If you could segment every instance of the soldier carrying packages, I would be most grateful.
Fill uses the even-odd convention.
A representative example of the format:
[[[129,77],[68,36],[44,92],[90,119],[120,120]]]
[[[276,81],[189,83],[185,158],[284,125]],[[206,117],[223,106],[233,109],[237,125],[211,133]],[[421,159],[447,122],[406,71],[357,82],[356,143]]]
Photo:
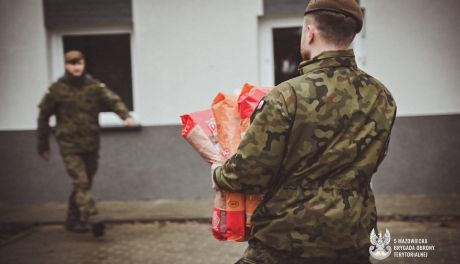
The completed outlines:
[[[218,160],[224,161],[235,152],[240,142],[242,136],[249,126],[250,117],[262,98],[271,90],[269,89],[256,87],[250,84],[245,84],[238,99],[234,97],[221,93],[217,95],[212,104],[212,113],[210,109],[181,116],[183,126],[182,131],[183,136],[206,161],[214,163]],[[219,240],[240,241],[247,241],[252,222],[251,217],[261,200],[261,195],[255,194],[247,195],[240,193],[232,193],[215,189],[214,208],[212,222],[212,232],[215,238]],[[219,148],[221,157],[219,157]]]

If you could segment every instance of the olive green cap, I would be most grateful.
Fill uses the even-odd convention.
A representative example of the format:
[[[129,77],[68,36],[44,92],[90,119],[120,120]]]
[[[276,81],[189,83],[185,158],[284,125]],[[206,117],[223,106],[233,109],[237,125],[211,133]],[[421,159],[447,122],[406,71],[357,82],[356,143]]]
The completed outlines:
[[[307,6],[304,15],[306,15],[314,12],[323,11],[328,11],[333,12],[340,13],[353,18],[358,22],[356,33],[358,33],[361,31],[363,24],[363,14],[361,8],[356,0],[311,0]]]
[[[80,51],[76,50],[72,50],[67,52],[66,51],[64,58],[65,56],[65,63],[70,63],[72,64],[77,62],[81,60],[84,60],[84,56]]]

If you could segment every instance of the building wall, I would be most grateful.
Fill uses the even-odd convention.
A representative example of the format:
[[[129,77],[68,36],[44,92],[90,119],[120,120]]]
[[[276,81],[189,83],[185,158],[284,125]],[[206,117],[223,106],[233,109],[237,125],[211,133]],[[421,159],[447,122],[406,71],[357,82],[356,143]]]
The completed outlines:
[[[99,169],[95,178],[93,191],[96,197],[103,200],[130,200],[172,198],[211,198],[210,167],[185,141],[180,134],[180,126],[157,126],[144,128],[139,131],[115,131],[103,133]],[[460,147],[460,135],[460,114],[440,117],[401,117],[397,119],[393,131],[388,155],[373,178],[373,188],[377,194],[448,194],[457,193],[460,185],[458,154]],[[35,140],[33,131],[0,131],[0,163],[0,202],[12,203],[65,202],[70,191],[71,185],[53,138],[51,161],[47,162],[40,160],[35,151]]]
[[[230,4],[225,0],[213,1],[198,0],[186,1],[157,1],[137,0],[133,3],[133,64],[135,107],[141,122],[145,125],[178,124],[180,114],[209,107],[210,102],[218,91],[232,92],[240,88],[244,82],[259,83],[259,71],[262,66],[258,60],[258,16],[262,14],[263,0],[251,1],[239,0]],[[360,2],[366,10],[365,40],[362,44],[367,63],[362,67],[379,79],[391,89],[398,103],[398,116],[431,115],[451,113],[460,113],[460,92],[456,84],[456,73],[460,66],[460,36],[456,31],[460,26],[456,11],[460,6],[460,2],[455,0],[443,0],[434,5],[428,0],[412,0],[388,2],[375,0],[364,0]],[[0,95],[0,130],[34,129],[37,111],[36,106],[49,83],[47,64],[46,32],[43,19],[43,7],[41,1],[11,0],[0,0],[1,7],[0,52],[1,64]],[[265,1],[265,9],[270,11],[269,2]]]
[[[0,0],[0,119],[0,130],[17,129],[30,129],[34,127],[37,113],[37,108],[38,102],[45,91],[47,84],[47,61],[46,34],[44,25],[42,5],[41,1],[7,0]]]
[[[212,195],[210,179],[210,168],[180,136],[180,126],[158,126],[144,128],[140,130],[122,131],[105,131],[102,135],[99,168],[94,181],[94,193],[97,198],[108,200],[134,200],[168,198],[208,198]],[[71,181],[66,172],[56,144],[54,138],[51,139],[51,157],[49,163],[41,160],[35,150],[36,146],[35,135],[34,131],[0,131],[0,145],[2,149],[0,153],[0,202],[15,203],[65,202],[71,190]]]
[[[133,1],[133,78],[135,111],[143,125],[179,124],[179,115],[189,112],[209,108],[211,102],[218,91],[231,93],[241,88],[245,82],[258,83],[257,38],[257,17],[262,14],[262,2],[240,0],[229,3],[223,0],[215,1],[194,0],[190,1],[139,1]],[[1,0],[2,12],[1,47],[2,69],[0,109],[4,113],[11,113],[10,117],[0,118],[0,130],[34,129],[37,112],[36,105],[49,84],[47,67],[48,59],[47,41],[41,1],[17,1]],[[27,74],[30,78],[22,78],[20,73]],[[20,104],[16,103],[15,98],[20,98]],[[21,119],[16,117],[21,112]]]
[[[169,0],[148,1],[134,0],[133,5],[133,63],[135,107],[144,128],[138,131],[103,132],[100,168],[95,181],[95,195],[102,199],[120,200],[170,198],[211,197],[209,186],[209,167],[180,136],[179,115],[208,107],[214,95],[219,91],[231,93],[245,82],[257,82],[260,66],[258,60],[258,15],[262,13],[261,1],[193,0],[189,1]],[[449,0],[438,1],[434,8],[427,0],[388,1],[362,0],[362,4],[366,9],[365,39],[362,43],[366,59],[365,69],[388,86],[396,98],[399,110],[394,129],[388,156],[372,182],[377,193],[458,193],[460,167],[458,161],[460,115],[447,113],[460,113],[459,94],[454,73],[459,70],[459,37],[455,30],[459,27],[459,19],[455,13],[459,3]],[[36,106],[48,83],[46,35],[40,1],[14,0],[0,0],[0,172],[0,202],[22,203],[52,201],[65,201],[71,185],[54,143],[51,161],[47,163],[40,160],[35,152],[35,132]],[[266,21],[277,14],[271,14],[260,19]]]
[[[450,113],[460,113],[460,89],[458,89],[458,72],[460,68],[460,37],[458,33],[460,26],[459,12],[460,8],[460,0],[444,0],[440,1],[420,0],[388,1],[374,0],[361,0],[361,4],[365,9],[366,15],[364,43],[367,63],[363,68],[382,81],[392,92],[398,104],[398,112],[399,116],[414,115],[432,115]]]
[[[359,59],[359,66],[383,82],[392,92],[398,102],[398,116],[432,115],[460,113],[460,92],[456,75],[460,65],[460,36],[457,32],[460,27],[460,21],[457,10],[460,10],[460,1],[452,0],[431,1],[425,0],[388,1],[374,0],[361,0],[361,5],[365,10],[365,18],[364,29],[355,42],[355,52]],[[277,27],[301,26],[303,21],[301,11],[307,1],[299,0],[278,1],[274,0],[264,0],[264,16],[259,19],[260,31],[260,59],[259,68],[261,75],[260,81],[265,85],[273,84],[272,46],[269,42],[272,37],[270,28]]]
[[[220,91],[231,93],[241,88],[245,82],[257,83],[258,70],[257,49],[257,18],[262,12],[262,2],[258,0],[249,1],[245,0],[237,0],[233,1],[217,0],[208,1],[200,0],[183,1],[179,0],[161,0],[155,1],[139,0],[133,1],[135,56],[135,86],[139,90],[135,104],[142,123],[148,125],[176,124],[180,122],[179,115],[190,112],[209,108],[214,96]]]

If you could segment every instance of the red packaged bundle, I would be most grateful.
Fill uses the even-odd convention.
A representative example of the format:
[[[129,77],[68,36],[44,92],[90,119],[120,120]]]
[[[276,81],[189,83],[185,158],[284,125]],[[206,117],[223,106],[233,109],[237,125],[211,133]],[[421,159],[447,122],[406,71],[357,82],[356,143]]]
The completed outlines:
[[[221,159],[217,141],[217,131],[215,121],[215,119],[211,110],[203,110],[205,111],[196,112],[184,115],[181,116],[182,124],[182,135],[203,158],[210,163],[221,163]],[[212,231],[215,238],[219,240],[227,240],[226,215],[226,203],[224,194],[220,191],[215,192],[214,208],[212,220]]]
[[[260,101],[270,90],[269,88],[260,88],[250,84],[245,84],[238,99],[235,97],[220,93],[214,99],[210,110],[192,113],[181,116],[182,122],[182,135],[204,159],[210,163],[223,163],[236,152],[242,137],[249,127],[250,123],[250,118]],[[219,240],[239,241],[243,241],[247,240],[252,224],[251,218],[253,213],[261,201],[262,195],[246,195],[239,193],[231,193],[219,190],[215,190],[214,207],[212,221],[212,232],[214,237]]]
[[[218,240],[226,241],[228,236],[227,232],[227,224],[226,201],[224,191],[216,190],[214,195],[214,205],[212,219],[212,233],[214,237]]]
[[[217,144],[215,119],[211,110],[203,110],[205,111],[196,112],[184,115],[181,116],[182,124],[182,135],[203,158],[210,163],[217,163],[221,162]]]
[[[262,98],[270,92],[271,88],[263,88],[255,87],[254,85],[246,83],[243,87],[241,92],[238,98],[238,109],[240,120],[241,138],[250,126],[250,118],[252,114],[256,108]],[[245,208],[246,228],[245,232],[247,240],[252,226],[252,216],[257,207],[260,203],[262,199],[262,195],[255,194],[251,195],[247,194],[245,197]]]
[[[245,199],[244,194],[235,193],[231,193],[223,191],[217,191],[215,201],[213,219],[213,233],[216,238],[222,240],[222,236],[231,241],[244,241],[245,237]],[[212,110],[216,121],[217,133],[217,138],[219,143],[222,161],[225,161],[235,153],[241,140],[240,135],[240,124],[237,101],[235,97],[219,93],[214,100],[212,104]],[[220,210],[221,205],[225,203],[225,210]],[[215,231],[221,231],[217,235]]]
[[[238,103],[238,109],[240,120],[240,128],[243,135],[249,127],[250,123],[250,117],[262,98],[270,92],[271,88],[263,88],[257,87],[251,84],[246,83],[243,87],[237,101]]]
[[[245,195],[240,193],[225,192],[226,214],[227,240],[232,241],[246,241],[245,224]]]

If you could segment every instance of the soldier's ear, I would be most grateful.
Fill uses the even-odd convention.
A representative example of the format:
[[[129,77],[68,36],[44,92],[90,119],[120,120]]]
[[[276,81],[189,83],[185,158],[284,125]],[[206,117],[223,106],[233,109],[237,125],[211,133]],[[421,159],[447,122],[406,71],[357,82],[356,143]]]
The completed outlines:
[[[311,24],[309,25],[307,25],[307,43],[310,44],[314,41],[315,37],[316,33],[317,35],[316,27],[315,27]]]

